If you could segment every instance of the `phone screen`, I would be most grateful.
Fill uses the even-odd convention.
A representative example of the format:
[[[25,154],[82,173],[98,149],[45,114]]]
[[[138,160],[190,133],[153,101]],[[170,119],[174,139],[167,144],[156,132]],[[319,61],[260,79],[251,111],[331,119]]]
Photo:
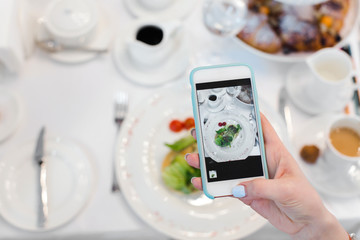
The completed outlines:
[[[196,92],[198,100],[198,107],[199,111],[205,161],[208,182],[213,182],[253,177],[264,176],[263,166],[260,152],[259,137],[257,125],[257,117],[254,103],[252,87],[250,78],[241,79],[225,80],[213,82],[199,83],[196,84]]]

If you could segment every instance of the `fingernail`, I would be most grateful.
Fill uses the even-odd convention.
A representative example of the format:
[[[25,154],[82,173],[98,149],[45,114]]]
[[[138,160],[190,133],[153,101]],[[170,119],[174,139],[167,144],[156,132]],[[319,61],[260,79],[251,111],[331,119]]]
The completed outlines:
[[[187,158],[190,154],[191,153],[186,153],[184,157],[186,161],[188,161]]]
[[[239,185],[237,186],[232,189],[232,193],[234,197],[241,198],[242,198],[246,196],[245,187],[243,185]]]
[[[191,135],[193,136],[197,133],[195,131],[197,130],[193,129],[195,128],[191,129]]]
[[[193,180],[197,177],[192,177],[191,180],[192,185],[193,184]]]

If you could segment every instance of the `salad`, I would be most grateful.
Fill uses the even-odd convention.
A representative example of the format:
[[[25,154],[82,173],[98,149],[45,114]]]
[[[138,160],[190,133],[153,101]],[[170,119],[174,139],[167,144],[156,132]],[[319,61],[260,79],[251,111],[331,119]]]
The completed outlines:
[[[218,125],[223,127],[216,131],[215,140],[215,144],[221,147],[231,147],[231,144],[234,140],[239,134],[239,133],[242,129],[239,124],[235,125],[232,124],[228,125],[225,122]]]
[[[197,144],[195,139],[190,135],[180,139],[172,144],[164,144],[171,150],[166,156],[163,161],[162,168],[162,178],[166,186],[174,190],[181,192],[185,194],[189,194],[195,191],[197,191],[191,183],[191,177],[200,177],[200,170],[194,168],[189,165],[184,158],[187,153],[196,152],[197,150]]]

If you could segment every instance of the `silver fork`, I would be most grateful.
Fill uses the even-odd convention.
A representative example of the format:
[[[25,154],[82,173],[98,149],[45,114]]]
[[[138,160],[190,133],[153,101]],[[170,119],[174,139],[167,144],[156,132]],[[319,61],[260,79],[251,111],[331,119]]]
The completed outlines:
[[[124,92],[117,92],[115,95],[114,114],[114,119],[117,129],[116,136],[118,135],[119,131],[127,113],[128,109],[128,94]],[[113,161],[113,177],[111,190],[113,193],[116,192],[120,191],[120,189],[119,185],[117,181],[115,169],[114,160]]]

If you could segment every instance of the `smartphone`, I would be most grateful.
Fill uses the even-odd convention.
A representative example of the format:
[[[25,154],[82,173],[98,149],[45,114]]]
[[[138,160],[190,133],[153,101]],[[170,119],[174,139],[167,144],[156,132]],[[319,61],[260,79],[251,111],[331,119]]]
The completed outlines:
[[[232,196],[232,188],[241,182],[250,180],[256,178],[268,178],[267,168],[256,89],[253,72],[249,66],[241,64],[232,64],[230,65],[222,65],[201,67],[193,69],[190,75],[190,79],[192,90],[192,100],[194,116],[195,121],[201,173],[204,193],[211,199],[219,197]]]

